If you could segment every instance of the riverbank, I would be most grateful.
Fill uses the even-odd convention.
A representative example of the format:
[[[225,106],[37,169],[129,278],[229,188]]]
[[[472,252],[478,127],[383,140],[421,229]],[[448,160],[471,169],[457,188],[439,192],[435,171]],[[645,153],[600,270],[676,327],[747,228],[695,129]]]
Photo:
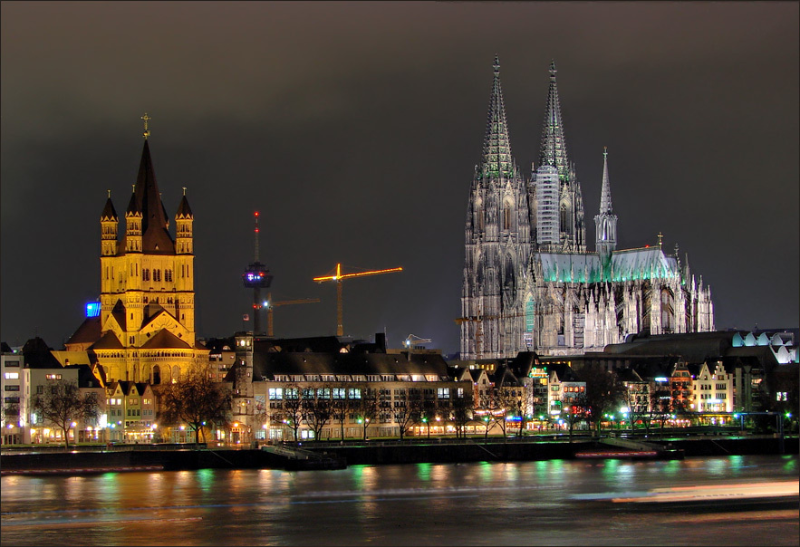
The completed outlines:
[[[157,450],[140,445],[135,447],[116,447],[112,450],[43,452],[28,451],[0,454],[0,471],[3,475],[62,474],[77,474],[134,471],[215,469],[298,469],[287,456],[258,449],[214,449],[189,447]],[[528,461],[562,459],[574,459],[577,453],[603,448],[594,440],[561,440],[521,439],[457,440],[447,439],[428,442],[381,441],[355,444],[303,443],[302,448],[320,455],[352,465],[373,465],[419,463],[460,463],[486,461]],[[739,438],[723,437],[672,438],[648,442],[667,448],[682,450],[685,456],[797,454],[799,449],[797,436],[781,439],[771,436],[751,436]]]

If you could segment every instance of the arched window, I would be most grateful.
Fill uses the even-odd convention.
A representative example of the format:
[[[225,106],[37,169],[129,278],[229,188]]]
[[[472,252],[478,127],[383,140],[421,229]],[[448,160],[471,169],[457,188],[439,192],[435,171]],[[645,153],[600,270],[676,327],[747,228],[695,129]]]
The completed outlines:
[[[151,368],[149,364],[145,364],[142,368],[142,381],[150,383],[151,381]]]
[[[529,295],[526,300],[524,314],[525,312],[525,332],[532,333],[534,328],[534,302],[533,297]]]
[[[484,231],[484,212],[482,202],[482,200],[478,199],[475,204],[475,208],[474,213],[475,217],[474,220],[474,224],[479,231]]]
[[[561,204],[560,211],[560,232],[569,232],[569,221],[567,213],[567,208],[566,204]]]
[[[153,368],[153,375],[152,384],[157,385],[161,383],[161,379],[160,368],[157,364]]]
[[[178,365],[174,365],[172,368],[172,383],[176,383],[180,381],[180,369]]]
[[[504,202],[503,215],[503,230],[510,230],[512,225],[512,207],[509,201]]]

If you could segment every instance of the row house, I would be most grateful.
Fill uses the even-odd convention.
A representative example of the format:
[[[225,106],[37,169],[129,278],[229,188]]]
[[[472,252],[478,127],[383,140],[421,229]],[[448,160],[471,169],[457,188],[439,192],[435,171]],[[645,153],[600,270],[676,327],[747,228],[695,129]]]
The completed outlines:
[[[115,381],[109,383],[106,390],[108,442],[143,443],[152,442],[157,429],[155,396],[151,385],[146,383],[126,381]]]
[[[3,396],[2,410],[2,445],[19,444],[22,440],[22,424],[20,418],[21,390],[22,372],[24,368],[24,355],[20,352],[12,350],[4,341],[0,355],[0,367],[2,371],[0,378],[0,390]]]
[[[586,394],[586,382],[580,380],[577,374],[567,365],[549,365],[548,390],[548,402],[547,404],[548,412],[552,419],[558,420],[563,415],[567,413],[576,413],[571,407],[580,405],[582,397]]]
[[[693,375],[692,386],[692,396],[691,411],[703,413],[714,413],[719,412],[730,413],[734,411],[734,375],[727,372],[721,361],[712,364],[706,363],[701,364],[697,373]]]
[[[626,395],[626,405],[630,412],[635,415],[650,412],[652,411],[651,396],[651,383],[643,378],[636,370],[630,369],[624,369],[617,372],[617,376],[624,386]]]

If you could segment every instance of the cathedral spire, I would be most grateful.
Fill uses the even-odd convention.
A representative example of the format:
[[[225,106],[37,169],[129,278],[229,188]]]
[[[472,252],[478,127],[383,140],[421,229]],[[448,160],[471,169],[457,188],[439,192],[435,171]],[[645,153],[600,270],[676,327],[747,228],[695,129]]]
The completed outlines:
[[[600,257],[602,272],[605,280],[611,273],[609,267],[611,263],[611,255],[616,248],[617,238],[617,216],[613,214],[607,160],[607,148],[604,148],[604,163],[602,179],[601,200],[599,214],[595,216],[596,232],[596,251]]]
[[[487,126],[483,149],[482,167],[481,171],[486,176],[511,178],[514,172],[508,128],[500,78],[500,65],[499,60],[496,55],[493,66],[494,76],[488,114]]]
[[[550,66],[550,82],[539,156],[539,165],[549,165],[557,168],[560,180],[565,183],[569,178],[569,163],[567,155],[566,144],[562,120],[556,77],[557,71],[553,60]]]
[[[607,147],[604,147],[604,153],[603,151],[604,161],[602,179],[600,213],[601,215],[606,214],[612,214],[613,212],[610,187],[608,172],[607,157]]]

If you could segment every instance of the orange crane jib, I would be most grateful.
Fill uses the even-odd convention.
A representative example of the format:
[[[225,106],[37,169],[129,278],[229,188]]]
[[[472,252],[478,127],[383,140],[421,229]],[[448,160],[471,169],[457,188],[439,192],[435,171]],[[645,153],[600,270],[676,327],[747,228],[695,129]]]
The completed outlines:
[[[342,280],[371,275],[399,272],[404,269],[401,267],[387,269],[366,271],[362,272],[341,274],[341,264],[337,262],[335,274],[313,278],[313,281],[320,283],[327,281],[332,281],[336,282],[337,288],[337,336],[343,336],[343,315]]]
[[[370,275],[389,273],[402,271],[403,267],[389,268],[391,269],[376,270],[361,272],[342,274],[341,271],[341,264],[337,264],[336,270],[336,274],[332,275],[312,278],[314,282],[334,281],[341,281],[345,279]]]

